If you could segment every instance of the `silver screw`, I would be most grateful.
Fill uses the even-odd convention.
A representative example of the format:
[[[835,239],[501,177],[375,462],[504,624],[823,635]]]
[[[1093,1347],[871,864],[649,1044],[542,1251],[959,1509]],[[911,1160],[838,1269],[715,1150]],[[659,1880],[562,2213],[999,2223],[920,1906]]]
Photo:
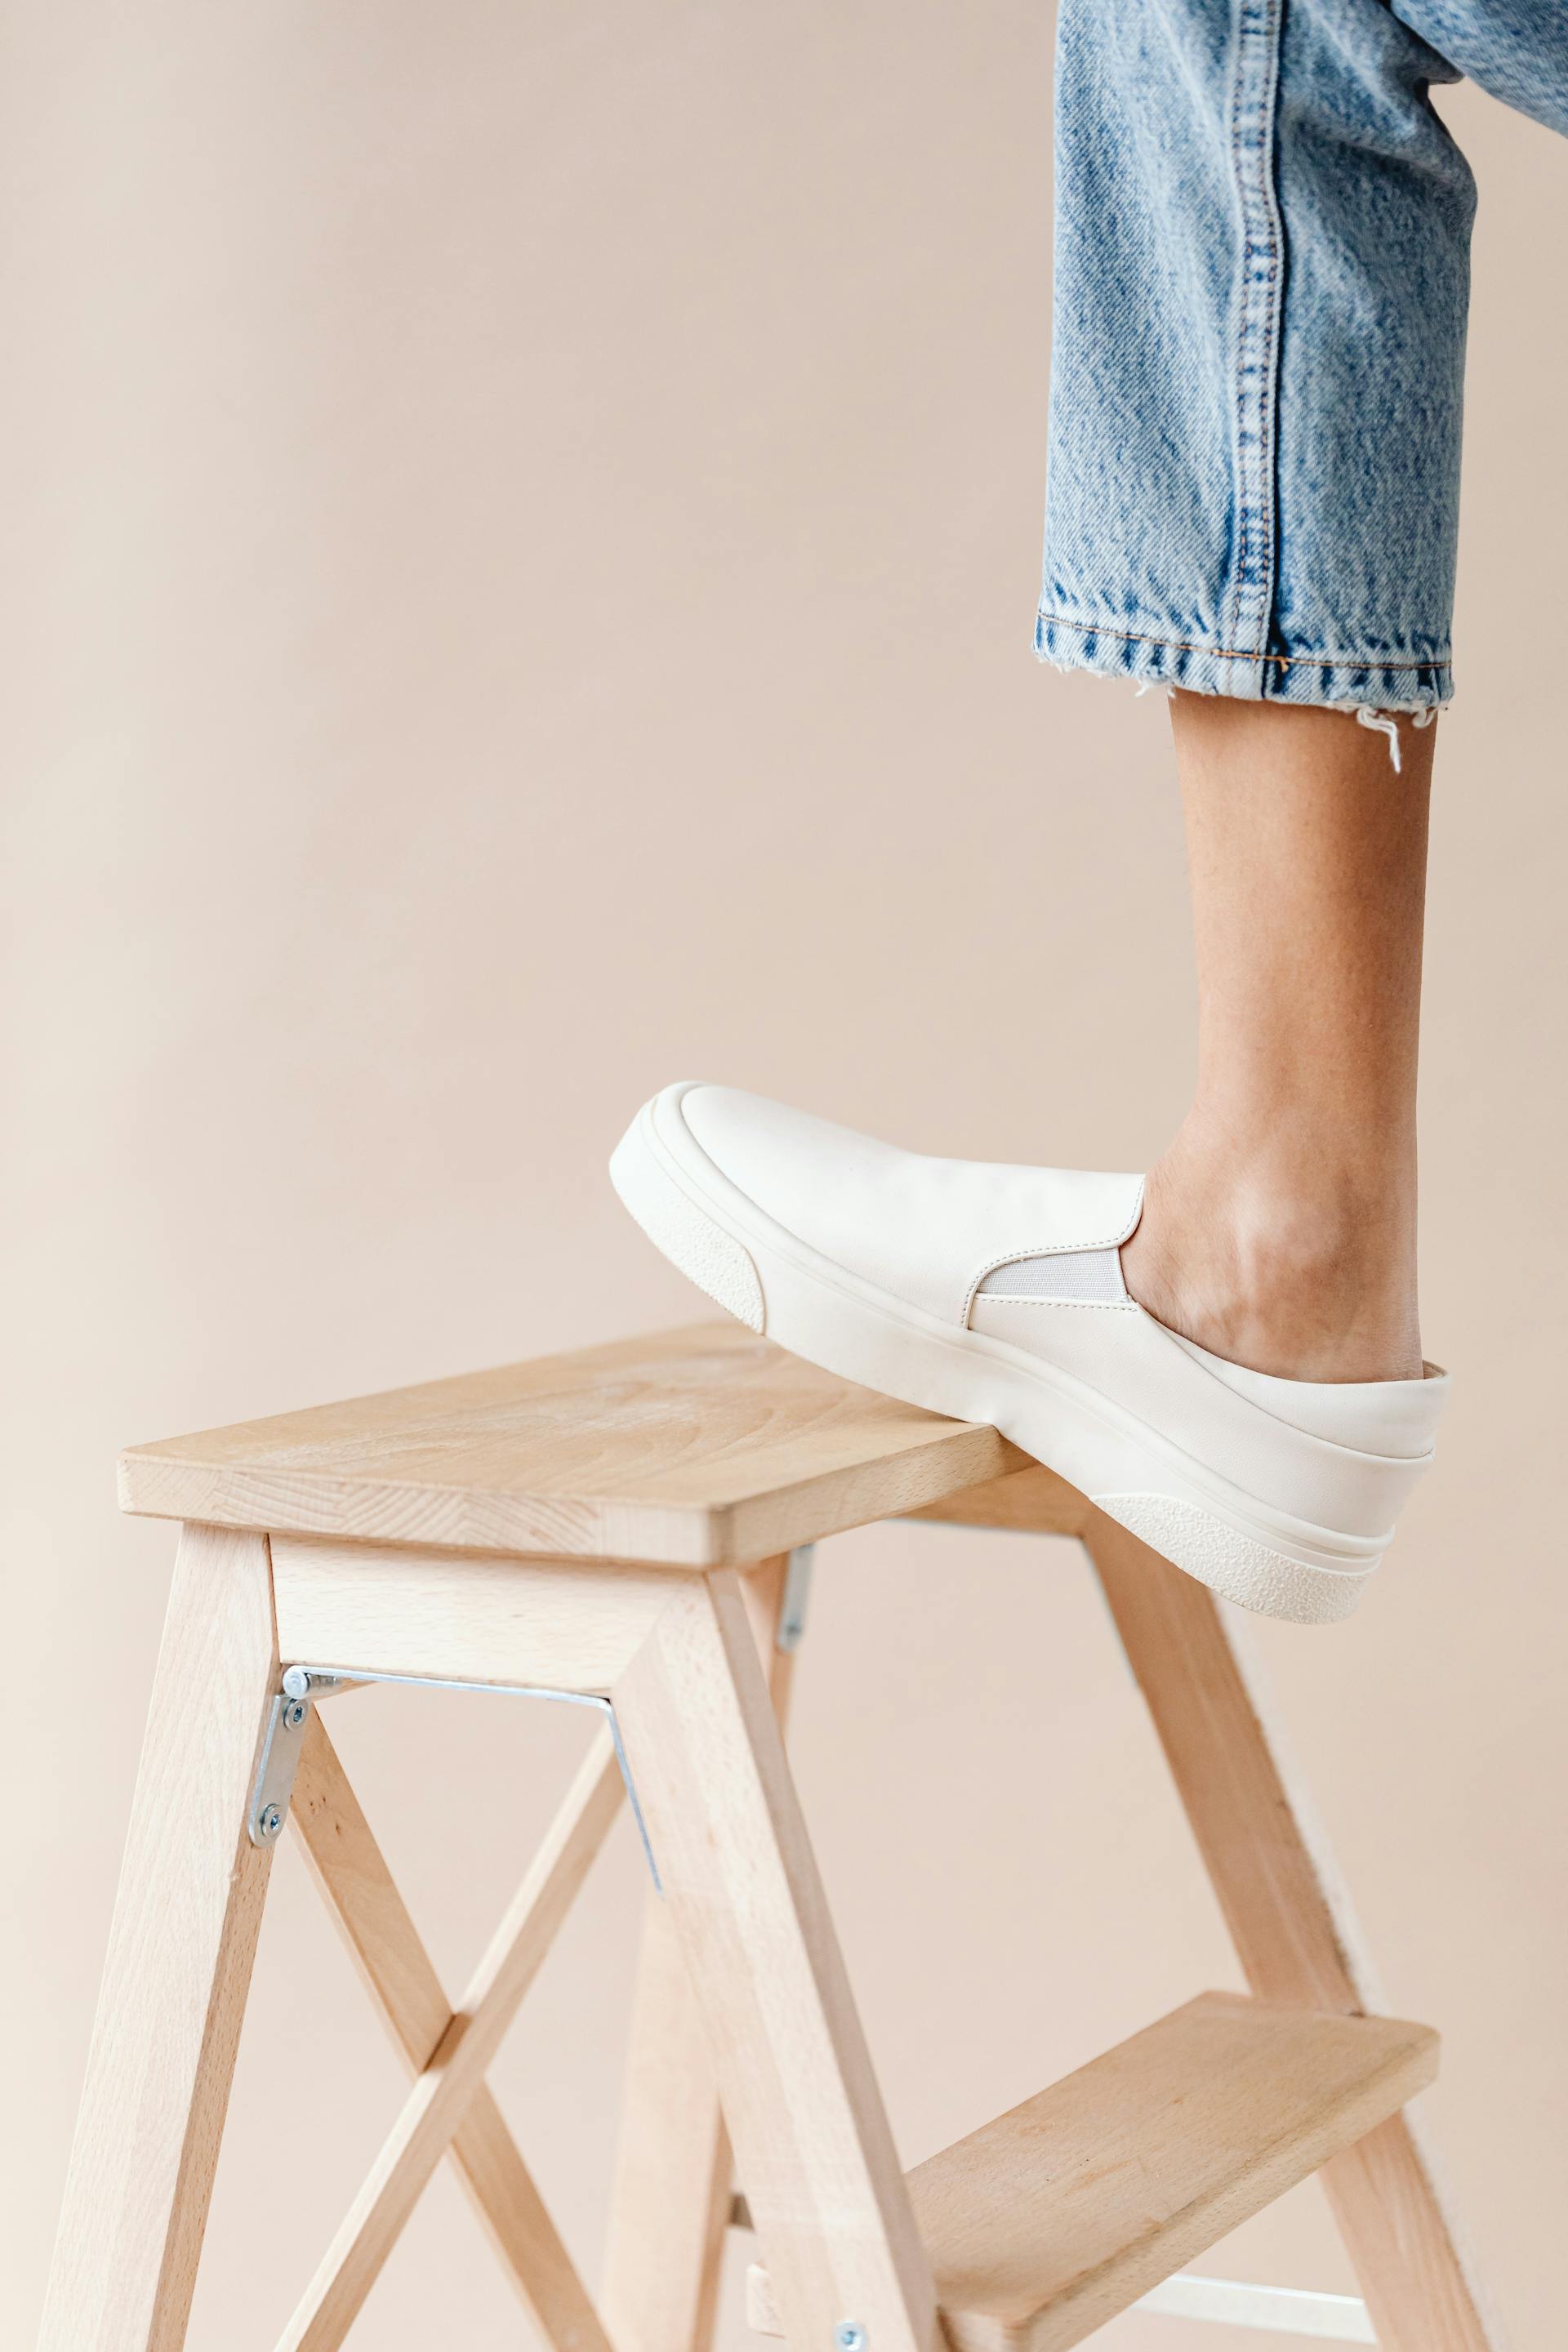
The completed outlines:
[[[275,1804],[269,1804],[262,1810],[258,1822],[258,1832],[263,1839],[268,1841],[277,1837],[281,1830],[283,1818],[280,1809]]]
[[[282,1719],[288,1729],[296,1730],[305,1722],[307,1709],[306,1702],[300,1698],[291,1698],[283,1708]]]
[[[835,2345],[837,2352],[867,2352],[868,2335],[864,2326],[858,2323],[847,2321],[837,2327],[835,2334]]]

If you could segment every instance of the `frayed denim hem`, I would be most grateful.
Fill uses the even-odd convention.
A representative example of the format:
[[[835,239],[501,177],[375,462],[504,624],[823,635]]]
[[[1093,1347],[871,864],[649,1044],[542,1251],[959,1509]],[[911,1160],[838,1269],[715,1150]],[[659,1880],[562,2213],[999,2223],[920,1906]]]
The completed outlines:
[[[1084,671],[1198,693],[1359,710],[1405,713],[1432,710],[1452,699],[1452,677],[1448,662],[1277,654],[1235,653],[1163,634],[1155,623],[1145,633],[1048,613],[1042,607],[1037,615],[1034,647],[1039,658],[1064,671]]]

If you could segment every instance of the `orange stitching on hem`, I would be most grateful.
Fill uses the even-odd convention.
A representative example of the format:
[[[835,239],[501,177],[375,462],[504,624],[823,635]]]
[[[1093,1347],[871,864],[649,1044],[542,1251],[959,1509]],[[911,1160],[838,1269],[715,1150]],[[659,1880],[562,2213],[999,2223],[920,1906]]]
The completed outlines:
[[[1220,658],[1268,663],[1288,668],[1294,667],[1342,667],[1373,670],[1446,670],[1449,666],[1448,659],[1415,661],[1388,661],[1376,656],[1339,655],[1300,655],[1292,656],[1217,647],[1194,641],[1167,640],[1121,629],[1102,622],[1085,623],[1039,609],[1037,621],[1089,634],[1104,635],[1122,642],[1142,643],[1167,649],[1205,654]]]

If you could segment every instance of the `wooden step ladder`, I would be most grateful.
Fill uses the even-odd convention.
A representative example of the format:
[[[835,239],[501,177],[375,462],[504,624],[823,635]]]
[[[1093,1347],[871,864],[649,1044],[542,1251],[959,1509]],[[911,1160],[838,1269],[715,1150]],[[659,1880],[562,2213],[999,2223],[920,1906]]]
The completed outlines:
[[[731,1326],[701,1327],[133,1449],[121,1465],[125,1507],[184,1521],[39,2352],[180,2352],[273,1851],[290,1824],[413,2080],[405,2107],[281,2339],[280,2352],[328,2352],[342,2342],[426,2181],[449,2158],[551,2352],[708,2352],[726,2231],[755,2228],[751,2321],[805,2352],[1059,2352],[1134,2303],[1418,2352],[1498,2352],[1405,2104],[1436,2072],[1433,2032],[1376,2015],[1344,1912],[1282,1773],[1230,1611],[999,1438],[855,1390]],[[780,1738],[812,1545],[839,1529],[900,1516],[1079,1537],[1099,1575],[1237,1945],[1252,1997],[1207,1993],[904,2177],[899,2168]],[[596,1740],[470,1984],[448,2002],[331,1745],[322,1703],[364,1681],[437,1684],[566,1700],[599,1715]],[[627,1794],[652,1867],[605,2279],[596,2305],[572,2264],[485,2081],[486,2071]],[[1363,2288],[1363,2302],[1194,2278],[1183,2267],[1247,2216],[1320,2167]]]

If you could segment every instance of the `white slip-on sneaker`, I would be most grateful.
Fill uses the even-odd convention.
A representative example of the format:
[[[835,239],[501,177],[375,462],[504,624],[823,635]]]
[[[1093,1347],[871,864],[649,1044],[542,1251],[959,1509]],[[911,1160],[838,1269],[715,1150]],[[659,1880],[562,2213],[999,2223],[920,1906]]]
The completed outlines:
[[[1126,1294],[1118,1254],[1142,1213],[1142,1177],[953,1160],[910,1153],[740,1090],[689,1082],[666,1088],[640,1111],[611,1160],[611,1176],[625,1204],[659,1249],[720,1305],[783,1348],[845,1379],[958,1420],[993,1425],[1175,1564],[1226,1597],[1263,1613],[1306,1622],[1340,1619],[1352,1612],[1388,1542],[1398,1510],[1428,1460],[1449,1380],[1432,1367],[1424,1380],[1345,1384],[1298,1381],[1254,1372],[1215,1357],[1163,1326]]]

